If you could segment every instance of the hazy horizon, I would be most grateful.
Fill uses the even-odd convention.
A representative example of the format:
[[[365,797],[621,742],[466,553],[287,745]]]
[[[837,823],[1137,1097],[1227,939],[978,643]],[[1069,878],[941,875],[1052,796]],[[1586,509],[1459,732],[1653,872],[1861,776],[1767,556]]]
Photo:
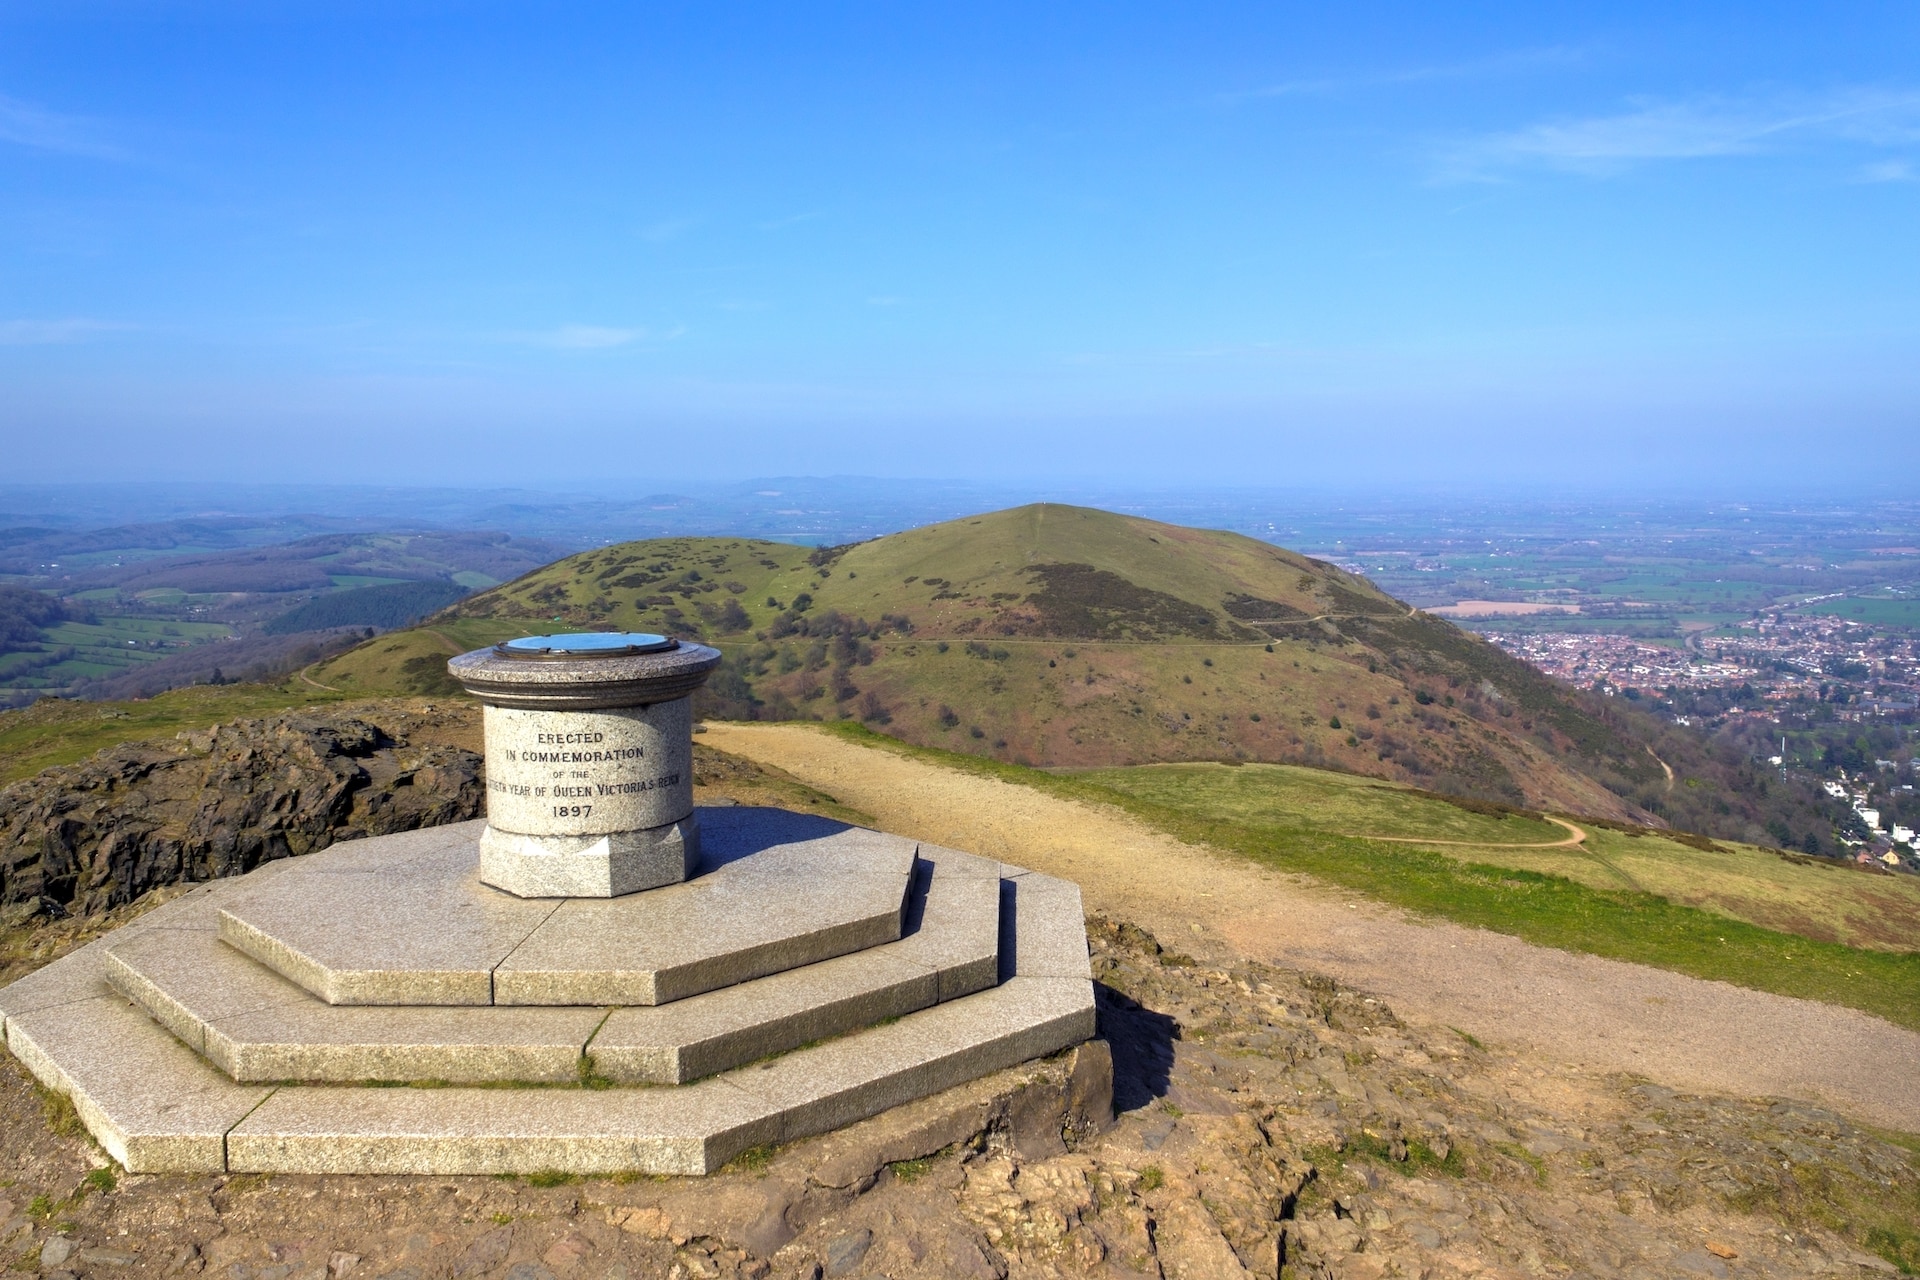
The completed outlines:
[[[1194,527],[1228,529],[1300,549],[1333,550],[1353,538],[1378,546],[1381,538],[1473,542],[1483,538],[1572,538],[1731,539],[1742,546],[1769,547],[1823,540],[1910,543],[1920,529],[1920,499],[1887,492],[1731,493],[1596,490],[1547,493],[1495,490],[1118,485],[787,476],[646,486],[609,482],[565,490],[536,487],[126,482],[0,484],[0,544],[31,542],[34,530],[156,529],[224,520],[255,529],[248,541],[280,542],[326,532],[420,529],[493,530],[580,547],[637,538],[679,536],[751,536],[814,544],[859,541],[919,526],[1037,502],[1090,506]]]

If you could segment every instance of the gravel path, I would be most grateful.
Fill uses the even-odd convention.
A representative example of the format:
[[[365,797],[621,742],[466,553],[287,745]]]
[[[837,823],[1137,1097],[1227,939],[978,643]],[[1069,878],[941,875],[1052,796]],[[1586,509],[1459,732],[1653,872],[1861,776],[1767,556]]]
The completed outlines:
[[[1759,992],[1631,964],[1539,947],[1506,936],[1418,918],[1174,839],[1112,809],[1053,798],[1033,789],[950,770],[794,725],[712,723],[703,742],[780,769],[870,814],[887,830],[1033,867],[1081,883],[1087,907],[1138,921],[1170,943],[1180,936],[1209,941],[1263,962],[1323,972],[1384,995],[1404,1019],[1449,1026],[1571,1066],[1635,1073],[1671,1087],[1745,1096],[1793,1097],[1821,1102],[1869,1123],[1920,1133],[1920,1036],[1854,1010]]]

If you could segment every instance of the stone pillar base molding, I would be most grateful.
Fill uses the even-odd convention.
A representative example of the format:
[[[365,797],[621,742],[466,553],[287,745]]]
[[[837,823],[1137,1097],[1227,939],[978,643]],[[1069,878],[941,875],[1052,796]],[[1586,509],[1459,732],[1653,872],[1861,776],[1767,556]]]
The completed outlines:
[[[519,834],[487,826],[479,840],[481,881],[521,897],[615,897],[684,881],[691,876],[699,860],[699,825],[696,813],[679,821],[651,829],[572,837]]]

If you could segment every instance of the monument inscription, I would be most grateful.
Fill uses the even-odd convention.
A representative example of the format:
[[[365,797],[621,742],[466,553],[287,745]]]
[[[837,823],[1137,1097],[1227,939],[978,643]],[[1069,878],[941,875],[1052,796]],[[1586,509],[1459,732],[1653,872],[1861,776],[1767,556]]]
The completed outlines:
[[[454,658],[448,670],[484,703],[488,823],[480,841],[482,881],[522,896],[614,896],[685,880],[698,860],[698,830],[693,815],[690,696],[721,658],[714,649],[644,633],[576,633],[522,638]]]
[[[535,711],[495,707],[485,708],[489,822],[505,831],[578,835],[601,834],[666,825],[686,817],[692,809],[690,700],[684,698],[651,706],[586,712]]]

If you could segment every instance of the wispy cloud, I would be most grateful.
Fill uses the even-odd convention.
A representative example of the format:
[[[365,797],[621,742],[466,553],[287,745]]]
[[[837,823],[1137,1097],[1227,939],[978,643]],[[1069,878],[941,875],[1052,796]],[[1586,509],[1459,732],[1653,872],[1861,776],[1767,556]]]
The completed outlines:
[[[645,328],[632,328],[577,324],[567,324],[553,329],[510,334],[509,340],[527,345],[564,350],[604,350],[650,341],[666,341],[680,336],[685,330],[680,327],[664,331]]]
[[[95,320],[72,318],[53,320],[16,319],[0,322],[0,346],[20,346],[66,344],[84,341],[109,333],[128,329],[129,325]]]
[[[663,243],[677,238],[696,225],[695,220],[690,218],[673,218],[659,221],[637,229],[637,233],[641,239],[654,243]]]
[[[1906,145],[1920,139],[1920,90],[1846,89],[1820,96],[1753,98],[1703,97],[1670,101],[1638,100],[1630,110],[1614,114],[1546,121],[1513,131],[1490,134],[1443,145],[1436,155],[1438,176],[1444,180],[1490,180],[1519,169],[1546,168],[1605,177],[1641,163],[1755,155],[1813,142],[1842,142],[1871,146]]]
[[[887,308],[899,306],[905,304],[905,299],[895,295],[873,295],[866,299],[867,304],[871,306]]]
[[[1862,179],[1868,183],[1912,182],[1920,179],[1920,171],[1916,171],[1912,163],[1906,160],[1893,160],[1866,165],[1861,172]]]
[[[127,158],[123,150],[107,141],[93,122],[81,117],[65,115],[0,94],[0,141],[38,150],[100,159],[119,160]]]
[[[1429,82],[1449,82],[1526,72],[1571,64],[1584,56],[1580,50],[1557,46],[1545,48],[1512,51],[1464,61],[1348,74],[1298,78],[1222,95],[1228,100],[1328,96],[1373,88]]]

